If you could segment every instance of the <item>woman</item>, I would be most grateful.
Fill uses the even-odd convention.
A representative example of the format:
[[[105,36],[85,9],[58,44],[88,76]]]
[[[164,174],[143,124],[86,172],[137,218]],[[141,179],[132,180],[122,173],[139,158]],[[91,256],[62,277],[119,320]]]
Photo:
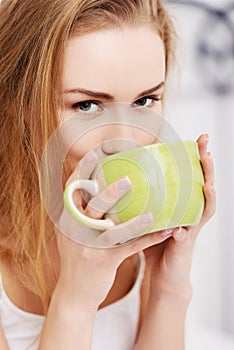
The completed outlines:
[[[171,21],[161,1],[145,0],[106,1],[102,0],[4,0],[0,8],[0,49],[1,103],[0,156],[1,176],[0,180],[1,250],[1,315],[0,347],[5,350],[38,349],[94,349],[147,349],[184,350],[184,326],[186,314],[192,292],[189,276],[193,249],[197,235],[215,211],[214,173],[212,159],[207,151],[208,135],[202,135],[198,140],[199,150],[205,178],[204,191],[206,203],[200,225],[188,228],[177,228],[147,235],[114,249],[96,249],[79,245],[62,234],[45,212],[40,194],[39,169],[42,153],[51,134],[62,122],[75,114],[79,114],[80,125],[106,103],[127,103],[133,108],[144,107],[161,114],[162,110],[163,91],[172,53],[174,31]],[[71,181],[83,163],[84,176],[89,176],[97,161],[95,157],[85,156],[97,146],[102,156],[121,151],[120,146],[107,141],[115,139],[128,139],[143,144],[153,142],[143,132],[135,133],[123,123],[123,127],[109,128],[95,128],[89,136],[85,134],[70,148],[65,166],[65,181]],[[96,198],[96,208],[110,200],[115,201],[129,190],[129,184],[121,180],[104,190],[101,197]],[[66,230],[75,230],[85,234],[87,229],[72,221],[64,209],[58,220]],[[151,217],[142,215],[131,224],[131,231],[136,233],[152,224]],[[83,209],[90,217],[99,218],[106,212],[94,209],[90,202]],[[124,230],[129,223],[120,228]]]

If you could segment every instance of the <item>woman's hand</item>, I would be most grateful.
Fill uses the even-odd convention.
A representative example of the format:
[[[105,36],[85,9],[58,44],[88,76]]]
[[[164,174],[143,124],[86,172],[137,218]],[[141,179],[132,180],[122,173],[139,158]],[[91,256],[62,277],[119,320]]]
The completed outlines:
[[[198,142],[200,157],[204,175],[204,185],[205,207],[200,223],[196,226],[190,227],[178,227],[168,233],[164,232],[168,239],[161,244],[150,247],[144,251],[151,274],[151,296],[163,296],[176,297],[180,296],[190,298],[191,294],[190,275],[192,256],[195,242],[198,235],[205,223],[214,215],[216,208],[216,196],[214,188],[214,166],[213,161],[209,152],[207,152],[208,139],[208,135],[201,135],[197,141]]]
[[[84,305],[86,309],[95,310],[105,298],[111,287],[114,281],[118,266],[128,257],[153,245],[163,242],[167,237],[160,232],[144,236],[138,239],[133,240],[123,245],[108,249],[103,249],[100,247],[112,247],[117,243],[125,240],[136,235],[151,226],[153,219],[151,214],[145,214],[109,229],[104,232],[100,232],[83,225],[73,218],[64,208],[61,216],[56,226],[57,240],[60,257],[60,274],[56,289],[56,293],[73,308],[76,304],[79,309]],[[77,206],[87,215],[96,219],[102,218],[105,213],[130,189],[130,185],[125,178],[110,185],[99,194],[91,199],[86,206],[83,205],[81,196],[77,193],[75,200]],[[80,162],[78,167],[69,179],[68,183],[78,178],[89,178],[95,167],[98,161],[94,154],[89,154]],[[88,244],[86,246],[79,243]]]

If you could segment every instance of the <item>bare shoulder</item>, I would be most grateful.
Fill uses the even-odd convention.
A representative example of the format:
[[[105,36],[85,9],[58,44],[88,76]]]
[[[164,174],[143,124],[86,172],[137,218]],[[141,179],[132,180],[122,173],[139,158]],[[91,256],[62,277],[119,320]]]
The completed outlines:
[[[7,343],[6,336],[5,338],[4,332],[0,321],[0,349],[3,350],[10,350],[9,347]]]
[[[0,311],[0,349],[3,350],[10,350],[10,349],[7,342],[1,322],[1,309]],[[6,270],[6,263],[2,261],[0,261],[0,272],[1,276],[3,275]],[[5,275],[7,275],[6,272]]]
[[[38,296],[36,295],[25,286],[24,285],[17,276],[10,268],[7,264],[3,264],[3,267],[1,271],[2,282],[3,284],[4,290],[7,296],[16,307],[22,310],[33,314],[44,315],[42,303]]]

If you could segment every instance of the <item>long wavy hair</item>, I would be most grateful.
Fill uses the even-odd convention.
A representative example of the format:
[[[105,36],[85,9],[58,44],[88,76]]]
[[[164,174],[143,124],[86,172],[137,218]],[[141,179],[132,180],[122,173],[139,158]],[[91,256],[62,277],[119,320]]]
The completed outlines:
[[[64,52],[67,41],[70,37],[105,29],[124,26],[136,26],[142,24],[148,24],[153,26],[162,39],[165,47],[166,67],[167,73],[170,60],[173,54],[174,38],[174,28],[171,20],[161,0],[2,0],[0,7],[0,218],[1,222],[0,231],[0,258],[10,264],[14,272],[26,287],[40,297],[46,310],[49,302],[49,295],[45,281],[42,262],[45,256],[50,260],[47,248],[48,236],[46,228],[48,219],[40,196],[39,181],[40,162],[43,150],[50,135],[58,126],[58,106],[60,98],[61,75]]]

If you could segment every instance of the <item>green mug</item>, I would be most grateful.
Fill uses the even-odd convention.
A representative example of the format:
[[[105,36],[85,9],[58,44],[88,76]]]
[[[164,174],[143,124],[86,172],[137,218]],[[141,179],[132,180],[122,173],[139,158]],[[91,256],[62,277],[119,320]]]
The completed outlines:
[[[74,181],[67,186],[64,192],[64,204],[67,210],[72,216],[85,225],[103,231],[125,221],[147,212],[151,212],[154,218],[154,222],[147,231],[138,234],[148,233],[169,228],[180,226],[189,226],[198,224],[201,218],[204,208],[204,197],[203,190],[204,180],[197,143],[192,141],[175,141],[177,142],[157,143],[137,148],[114,154],[101,159],[92,175],[91,179],[85,180],[82,179]],[[75,205],[73,199],[74,192],[78,189],[82,189],[88,192],[93,196],[97,194],[110,184],[126,175],[131,180],[132,187],[114,206],[101,220],[90,218],[83,214]]]

